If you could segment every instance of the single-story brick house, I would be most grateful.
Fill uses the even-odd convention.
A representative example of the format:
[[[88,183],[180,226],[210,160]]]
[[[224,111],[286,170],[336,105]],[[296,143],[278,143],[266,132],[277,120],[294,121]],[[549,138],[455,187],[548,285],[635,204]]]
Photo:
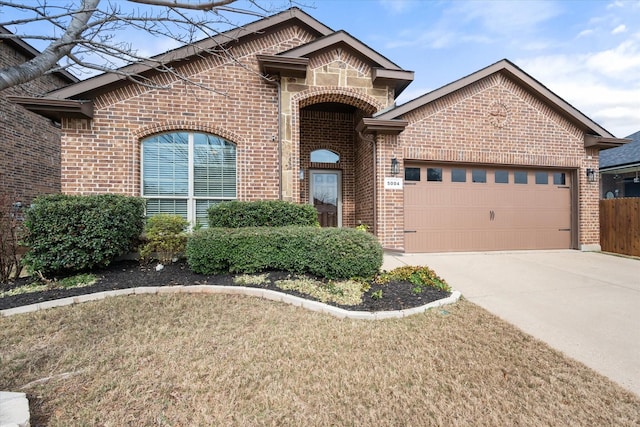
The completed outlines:
[[[640,130],[626,137],[630,142],[620,147],[605,150],[600,153],[599,165],[601,176],[601,197],[605,199],[627,197],[640,197]]]
[[[178,212],[193,221],[205,221],[207,207],[222,200],[281,199],[317,205],[322,225],[352,227],[366,223],[386,248],[414,252],[557,248],[599,249],[598,183],[588,181],[587,170],[597,169],[599,149],[623,143],[506,59],[398,107],[394,101],[413,80],[413,75],[344,31],[333,31],[296,7],[194,45],[177,49],[157,57],[188,76],[197,86],[140,64],[127,67],[164,88],[135,84],[115,74],[101,75],[50,93],[43,99],[15,99],[29,109],[62,122],[62,192],[76,194],[115,192],[148,198],[148,212]],[[223,42],[234,60],[210,51]]]

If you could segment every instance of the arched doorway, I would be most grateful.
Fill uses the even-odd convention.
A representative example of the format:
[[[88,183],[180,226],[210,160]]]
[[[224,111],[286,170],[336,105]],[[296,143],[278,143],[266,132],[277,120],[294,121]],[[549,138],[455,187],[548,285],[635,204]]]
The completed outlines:
[[[359,138],[355,128],[358,122],[369,113],[349,104],[334,102],[320,102],[300,108],[300,202],[313,204],[317,208],[320,225],[330,227],[354,227],[360,224],[373,225],[374,211],[374,156],[372,144]]]

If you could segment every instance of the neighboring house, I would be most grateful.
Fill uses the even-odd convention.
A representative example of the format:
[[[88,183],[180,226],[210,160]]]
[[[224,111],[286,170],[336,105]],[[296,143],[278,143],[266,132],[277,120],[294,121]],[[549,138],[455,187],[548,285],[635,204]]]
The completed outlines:
[[[624,197],[640,197],[640,131],[628,136],[630,142],[620,147],[602,151],[600,155],[601,197],[606,199]]]
[[[31,95],[42,94],[78,81],[75,77],[66,72],[56,72],[26,84],[0,92],[0,191],[8,194],[15,201],[27,206],[35,196],[42,194],[60,192],[60,126],[45,118],[9,101],[8,96]],[[21,39],[0,39],[0,68],[19,64],[31,59],[39,52]],[[6,28],[0,26],[0,34],[11,34]]]
[[[354,226],[366,223],[386,248],[411,252],[570,248],[599,249],[598,184],[587,180],[587,169],[597,169],[599,149],[623,143],[506,59],[398,107],[394,100],[411,82],[414,76],[344,31],[334,31],[295,8],[157,57],[190,76],[196,86],[138,65],[127,66],[166,87],[161,89],[134,84],[115,74],[103,74],[48,94],[47,99],[15,98],[16,102],[40,114],[62,122],[62,191],[69,194],[118,193],[145,196],[149,213],[174,212],[205,223],[207,207],[222,200],[281,199],[317,205],[323,225]],[[206,53],[220,43],[225,43],[234,60]]]

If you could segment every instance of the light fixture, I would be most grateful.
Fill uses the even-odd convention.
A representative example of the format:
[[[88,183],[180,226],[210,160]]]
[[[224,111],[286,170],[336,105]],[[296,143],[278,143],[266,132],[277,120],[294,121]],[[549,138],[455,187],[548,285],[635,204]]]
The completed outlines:
[[[399,165],[398,161],[394,156],[391,160],[391,175],[394,176],[398,175],[399,171]]]
[[[589,183],[590,182],[595,182],[596,180],[596,172],[595,170],[591,168],[587,168],[586,171],[586,175]]]
[[[299,178],[300,180],[304,180],[304,169],[301,168],[299,171]]]

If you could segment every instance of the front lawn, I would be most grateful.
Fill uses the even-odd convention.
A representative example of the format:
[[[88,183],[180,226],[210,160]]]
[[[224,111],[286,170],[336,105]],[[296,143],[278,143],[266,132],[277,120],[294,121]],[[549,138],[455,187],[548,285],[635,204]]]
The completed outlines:
[[[640,420],[640,399],[608,380],[467,301],[401,319],[378,321],[343,320],[280,303],[245,296],[172,294],[127,296],[0,319],[0,389],[27,392],[31,403],[32,425],[67,426],[176,425],[293,425],[316,426],[341,425],[475,425],[599,425],[636,426]]]

